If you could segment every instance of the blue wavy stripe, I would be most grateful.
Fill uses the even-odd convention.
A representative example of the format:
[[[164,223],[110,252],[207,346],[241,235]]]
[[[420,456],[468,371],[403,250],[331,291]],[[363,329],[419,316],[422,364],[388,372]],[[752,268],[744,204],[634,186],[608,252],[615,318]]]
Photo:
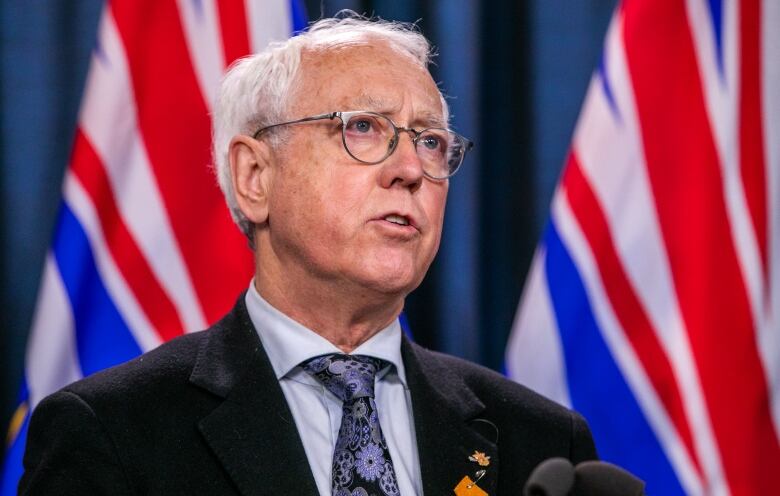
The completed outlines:
[[[78,355],[82,371],[85,376],[100,370],[126,361],[140,354],[141,350],[107,292],[98,273],[93,253],[84,230],[66,203],[62,201],[56,226],[52,249],[69,298],[74,318]]]
[[[308,25],[306,11],[302,0],[290,0],[291,12],[292,18],[293,34],[297,34],[297,33],[306,29]]]
[[[622,124],[622,118],[613,93],[611,81],[610,81],[607,69],[607,55],[605,51],[602,56],[597,69],[602,91],[609,105],[611,111],[616,121]]]
[[[564,350],[567,380],[573,407],[587,418],[593,433],[600,457],[626,468],[647,482],[647,495],[685,495],[680,483],[642,411],[610,353],[595,320],[583,282],[573,260],[564,246],[554,224],[549,223],[544,238],[546,249],[545,270],[554,311]]]
[[[717,65],[721,76],[725,82],[723,68],[723,48],[722,44],[723,18],[723,0],[709,0],[708,3],[709,10],[716,46]]]
[[[29,400],[29,392],[28,385],[27,385],[25,377],[23,377],[22,382],[20,387],[20,391],[18,397],[18,403],[20,404]]]
[[[16,496],[18,483],[21,478],[23,471],[23,456],[25,449],[30,414],[29,411],[25,418],[22,426],[16,438],[6,451],[3,463],[0,485],[0,496]]]
[[[25,450],[27,433],[30,415],[29,410],[20,429],[7,448],[4,454],[2,469],[0,473],[0,496],[15,496],[17,493],[17,486],[23,472],[23,455]],[[26,403],[29,398],[29,393],[26,381],[23,377],[20,389],[19,400],[19,405]]]
[[[406,315],[404,311],[399,316],[399,320],[402,331],[405,333],[406,337],[413,341],[414,339],[410,324]]]

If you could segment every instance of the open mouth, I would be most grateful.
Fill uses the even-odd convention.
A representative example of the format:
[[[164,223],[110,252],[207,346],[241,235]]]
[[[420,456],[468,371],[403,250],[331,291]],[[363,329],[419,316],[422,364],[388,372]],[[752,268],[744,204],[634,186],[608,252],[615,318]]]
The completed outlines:
[[[391,214],[384,217],[384,220],[398,225],[405,226],[411,225],[408,218],[395,214]]]

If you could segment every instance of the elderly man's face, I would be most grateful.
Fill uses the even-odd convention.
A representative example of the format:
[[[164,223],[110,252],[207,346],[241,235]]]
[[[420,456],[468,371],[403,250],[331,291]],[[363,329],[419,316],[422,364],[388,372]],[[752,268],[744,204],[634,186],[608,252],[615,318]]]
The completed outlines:
[[[269,191],[268,214],[270,241],[276,256],[286,265],[292,263],[306,268],[307,277],[353,289],[362,288],[391,295],[404,296],[420,283],[438,249],[449,182],[425,179],[410,136],[401,132],[399,146],[390,157],[376,165],[365,165],[349,156],[342,145],[340,121],[335,119],[289,126],[289,140],[275,151],[276,162]],[[429,73],[406,57],[393,52],[386,44],[380,43],[373,46],[351,46],[329,51],[303,54],[299,84],[288,117],[298,118],[334,111],[369,110],[389,116],[397,125],[419,129],[443,124],[443,111],[438,90]],[[399,225],[397,216],[403,217],[410,225]]]

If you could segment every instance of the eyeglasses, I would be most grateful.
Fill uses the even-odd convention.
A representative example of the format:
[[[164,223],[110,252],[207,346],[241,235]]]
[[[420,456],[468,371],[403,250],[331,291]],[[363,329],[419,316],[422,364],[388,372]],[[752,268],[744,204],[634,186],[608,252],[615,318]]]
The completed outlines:
[[[340,119],[342,123],[342,142],[347,153],[357,161],[367,164],[377,164],[388,158],[398,146],[400,131],[409,133],[421,163],[424,174],[433,179],[446,179],[455,174],[462,163],[466,154],[475,145],[470,140],[450,130],[441,128],[427,128],[419,131],[413,128],[399,127],[389,118],[381,114],[367,111],[352,111],[348,112],[333,112],[271,125],[257,130],[253,136],[256,140],[262,133],[276,127],[313,121]]]

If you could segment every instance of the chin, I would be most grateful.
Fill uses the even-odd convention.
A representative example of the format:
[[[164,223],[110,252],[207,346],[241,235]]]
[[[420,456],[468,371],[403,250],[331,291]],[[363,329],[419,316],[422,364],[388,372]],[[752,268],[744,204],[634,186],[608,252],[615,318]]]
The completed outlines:
[[[422,276],[411,272],[397,274],[389,273],[378,274],[374,277],[367,280],[365,285],[374,291],[386,295],[394,295],[404,297],[414,290],[422,282]]]
[[[430,264],[421,264],[419,258],[407,253],[402,254],[385,252],[364,258],[361,264],[354,267],[357,273],[352,273],[357,276],[355,279],[361,280],[363,286],[382,294],[405,296],[419,286]]]

